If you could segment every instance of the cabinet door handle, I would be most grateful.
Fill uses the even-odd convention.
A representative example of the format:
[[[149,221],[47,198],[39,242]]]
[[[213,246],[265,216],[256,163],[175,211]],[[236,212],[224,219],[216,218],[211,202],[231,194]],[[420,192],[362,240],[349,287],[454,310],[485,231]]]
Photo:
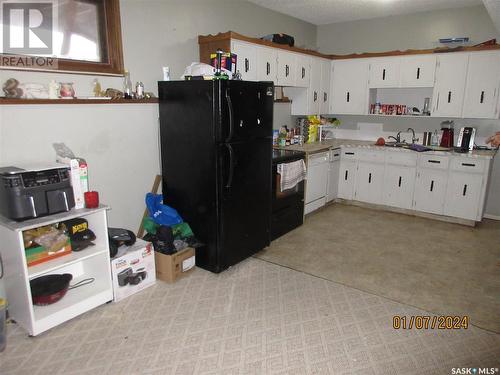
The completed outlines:
[[[402,178],[400,175],[399,178],[398,187],[401,187],[402,179]]]
[[[448,93],[448,103],[451,103],[451,97],[452,93],[450,90]]]
[[[354,152],[345,152],[345,155],[354,155]]]
[[[465,184],[463,190],[463,196],[466,196],[467,186],[467,184]]]
[[[285,65],[285,76],[288,77],[289,73],[289,66],[287,65]]]
[[[439,107],[439,105],[440,93],[438,92],[437,100],[436,102],[436,106],[435,110],[437,111]]]
[[[462,167],[463,166],[475,167],[476,165],[477,164],[467,163],[461,163]]]
[[[302,67],[302,80],[305,76],[305,69],[306,68]]]
[[[372,177],[372,173],[369,173],[369,177],[368,182],[371,183]]]
[[[269,75],[270,73],[270,63],[268,62],[266,62],[266,74]]]
[[[317,100],[317,93],[318,92],[314,91],[314,102],[318,101]]]
[[[386,74],[386,69],[383,69],[382,80],[385,80]]]
[[[347,92],[346,97],[346,101],[349,102],[350,100],[350,94],[351,93]]]
[[[481,91],[480,99],[480,103],[483,104],[484,100],[484,91]]]
[[[432,193],[434,185],[434,180],[431,181],[430,190]]]
[[[248,72],[249,70],[249,62],[248,58],[245,58],[245,72]]]
[[[327,94],[325,91],[323,97],[324,102],[328,101],[327,100]]]
[[[345,173],[345,181],[347,181],[348,177],[348,170],[346,170]]]
[[[337,157],[340,155],[340,154],[337,153],[332,156]]]
[[[432,163],[439,164],[442,162],[438,160],[428,160],[428,163]]]
[[[417,70],[416,79],[418,80],[420,77],[420,67],[418,67]]]

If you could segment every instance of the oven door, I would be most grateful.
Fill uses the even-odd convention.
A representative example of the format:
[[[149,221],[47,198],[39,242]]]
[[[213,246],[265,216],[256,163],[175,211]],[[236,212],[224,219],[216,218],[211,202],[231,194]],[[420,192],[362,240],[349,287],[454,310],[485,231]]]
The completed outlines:
[[[304,189],[305,183],[303,180],[293,188],[286,190],[282,192],[280,188],[280,180],[281,176],[277,173],[277,165],[273,163],[273,180],[272,193],[273,191],[272,208],[271,239],[273,240],[303,224],[304,208]]]

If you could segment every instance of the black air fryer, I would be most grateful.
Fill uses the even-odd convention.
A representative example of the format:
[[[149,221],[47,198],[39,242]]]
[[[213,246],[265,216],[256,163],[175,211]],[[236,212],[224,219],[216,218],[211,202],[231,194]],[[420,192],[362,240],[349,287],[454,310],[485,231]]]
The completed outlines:
[[[70,182],[69,168],[63,165],[55,167],[26,169],[11,166],[0,168],[0,213],[4,216],[19,221],[38,217],[60,212],[68,211],[75,206],[73,191]]]

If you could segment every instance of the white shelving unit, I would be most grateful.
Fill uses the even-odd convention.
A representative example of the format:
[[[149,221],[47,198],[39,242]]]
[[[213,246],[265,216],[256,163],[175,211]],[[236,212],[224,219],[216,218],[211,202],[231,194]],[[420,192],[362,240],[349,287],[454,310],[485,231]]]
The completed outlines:
[[[10,221],[4,217],[0,217],[0,236],[1,240],[0,251],[4,263],[5,275],[5,284],[9,306],[9,313],[12,319],[34,336],[107,302],[112,300],[112,288],[106,214],[107,206],[101,206],[95,209],[80,209],[25,221],[21,222]],[[27,267],[23,238],[23,231],[79,217],[85,218],[88,222],[89,227],[96,235],[95,245],[79,251],[31,267]],[[95,278],[94,282],[76,289],[69,290],[61,300],[53,304],[45,306],[33,306],[30,285],[30,280],[44,275],[68,273],[73,274],[72,285],[86,278]]]

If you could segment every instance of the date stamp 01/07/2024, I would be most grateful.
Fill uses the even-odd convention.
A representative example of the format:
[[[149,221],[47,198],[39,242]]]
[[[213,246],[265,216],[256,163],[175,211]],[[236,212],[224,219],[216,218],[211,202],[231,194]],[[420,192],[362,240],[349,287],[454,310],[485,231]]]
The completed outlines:
[[[442,316],[420,315],[403,316],[395,315],[392,322],[394,329],[400,329],[407,330],[412,329],[423,330],[423,329],[453,330],[468,329],[469,325],[469,316]]]

